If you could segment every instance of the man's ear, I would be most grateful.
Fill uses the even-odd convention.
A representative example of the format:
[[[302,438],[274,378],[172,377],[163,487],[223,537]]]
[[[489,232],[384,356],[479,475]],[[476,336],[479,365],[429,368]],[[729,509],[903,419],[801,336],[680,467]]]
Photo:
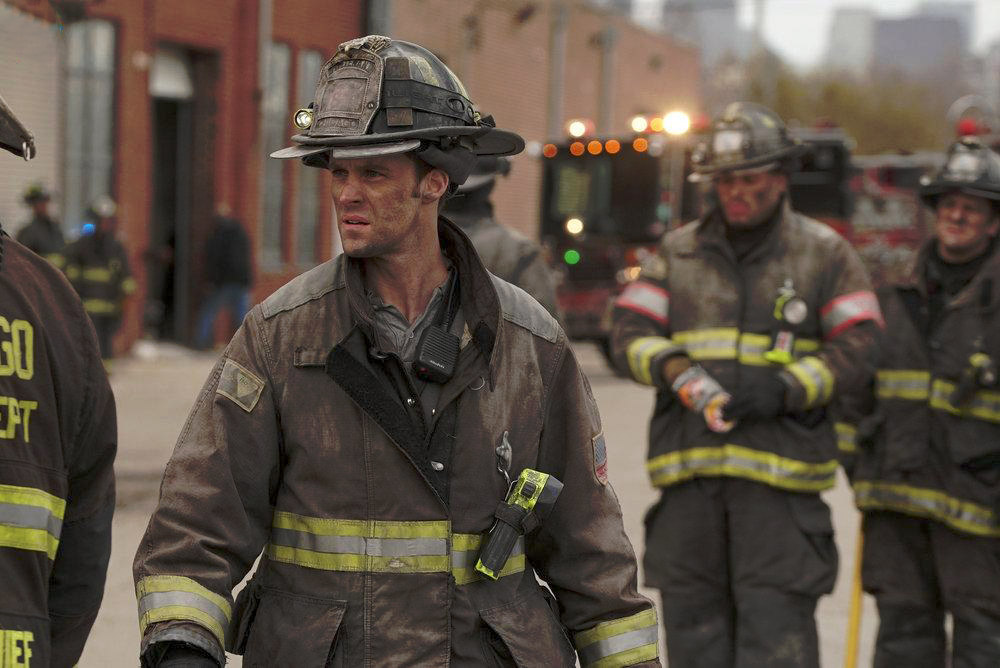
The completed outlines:
[[[420,195],[422,203],[430,203],[438,201],[444,195],[447,190],[450,180],[446,172],[438,168],[433,168],[424,176],[420,185]]]

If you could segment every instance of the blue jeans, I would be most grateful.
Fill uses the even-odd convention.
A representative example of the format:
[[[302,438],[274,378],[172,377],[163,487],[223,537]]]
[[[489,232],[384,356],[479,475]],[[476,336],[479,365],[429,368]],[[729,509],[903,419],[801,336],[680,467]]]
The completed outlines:
[[[228,308],[230,312],[232,325],[231,332],[236,330],[243,320],[249,309],[250,294],[248,286],[234,283],[229,283],[216,287],[203,304],[199,314],[196,344],[199,348],[209,348],[213,343],[213,326],[216,318],[222,308]]]

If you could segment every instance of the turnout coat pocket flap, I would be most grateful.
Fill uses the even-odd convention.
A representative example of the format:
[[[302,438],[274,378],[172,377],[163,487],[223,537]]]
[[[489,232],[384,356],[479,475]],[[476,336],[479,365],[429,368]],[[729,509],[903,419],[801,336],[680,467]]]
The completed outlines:
[[[340,644],[337,636],[347,608],[347,602],[293,594],[264,587],[251,594],[253,600],[243,610],[238,626],[237,649],[243,649],[244,666],[278,667],[313,666],[320,668],[327,666],[335,643]]]
[[[486,624],[502,639],[518,667],[539,666],[575,666],[576,654],[545,598],[539,595],[527,594],[508,604],[481,611],[480,615]]]

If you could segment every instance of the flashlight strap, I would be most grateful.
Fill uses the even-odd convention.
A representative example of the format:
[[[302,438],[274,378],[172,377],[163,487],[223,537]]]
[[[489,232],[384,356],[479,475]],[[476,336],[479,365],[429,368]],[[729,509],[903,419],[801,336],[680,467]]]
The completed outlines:
[[[506,502],[500,502],[494,512],[494,516],[498,521],[508,525],[519,534],[526,534],[530,533],[540,525],[540,520],[535,512],[526,510],[522,507],[515,504],[509,504]]]

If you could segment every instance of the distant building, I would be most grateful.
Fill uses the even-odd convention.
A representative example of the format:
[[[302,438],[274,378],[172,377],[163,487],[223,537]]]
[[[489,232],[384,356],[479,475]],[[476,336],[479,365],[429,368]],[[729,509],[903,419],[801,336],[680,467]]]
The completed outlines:
[[[662,7],[662,27],[665,32],[677,39],[695,44],[701,49],[702,65],[704,72],[710,72],[722,61],[743,60],[748,56],[751,49],[751,39],[738,25],[736,0],[711,0],[707,1],[677,0],[667,0]]]
[[[963,38],[964,32],[960,21],[953,17],[917,15],[898,19],[879,19],[875,25],[872,59],[873,72],[885,75],[901,74],[912,80],[922,81],[932,85],[946,97],[954,97],[963,92],[963,60],[969,46]]]
[[[828,67],[835,70],[849,73],[856,76],[863,76],[868,73],[872,58],[876,15],[872,10],[852,7],[836,8],[830,27],[825,62]]]
[[[950,18],[957,20],[961,29],[961,42],[964,46],[963,54],[968,52],[972,43],[975,18],[975,3],[970,1],[960,2],[937,0],[925,0],[917,8],[916,15],[925,17]]]

